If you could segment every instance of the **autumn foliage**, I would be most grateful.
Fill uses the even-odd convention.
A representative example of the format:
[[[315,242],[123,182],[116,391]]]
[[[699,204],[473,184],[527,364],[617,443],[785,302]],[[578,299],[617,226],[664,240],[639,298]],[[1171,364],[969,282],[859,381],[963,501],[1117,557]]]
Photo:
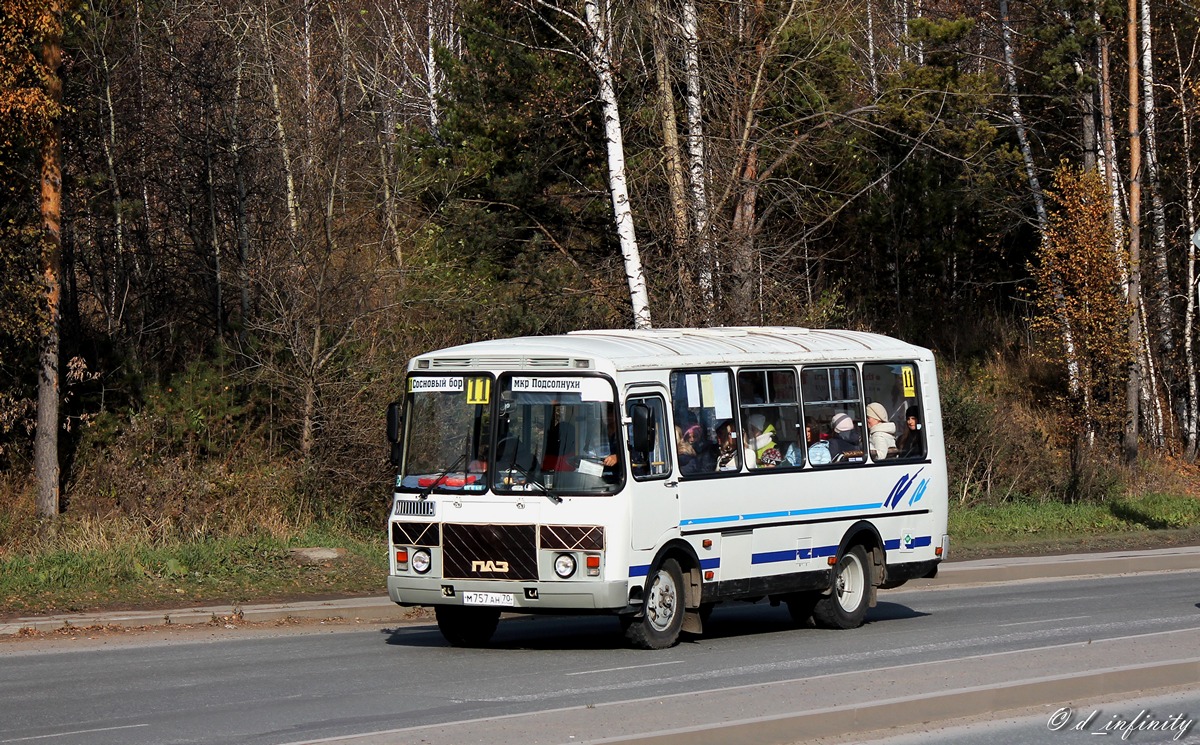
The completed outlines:
[[[1063,372],[1062,398],[1067,421],[1074,432],[1116,436],[1120,433],[1125,376],[1130,355],[1125,330],[1129,311],[1121,289],[1126,257],[1114,250],[1112,216],[1105,186],[1099,175],[1063,163],[1054,172],[1052,188],[1047,191],[1049,214],[1047,230],[1031,269],[1037,313],[1033,323],[1042,355]],[[1066,363],[1073,354],[1079,369],[1079,389],[1072,391],[1066,383]]]

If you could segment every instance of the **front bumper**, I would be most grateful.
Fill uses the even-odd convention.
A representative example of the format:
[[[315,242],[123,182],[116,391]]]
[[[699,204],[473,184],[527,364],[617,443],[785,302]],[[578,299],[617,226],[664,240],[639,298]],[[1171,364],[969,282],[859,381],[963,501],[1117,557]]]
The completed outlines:
[[[459,580],[390,575],[387,580],[388,594],[392,601],[403,606],[462,605],[462,593],[468,591],[512,593],[514,606],[503,606],[502,610],[513,612],[583,611],[614,612],[627,609],[629,603],[627,581],[585,581],[553,582],[541,581],[503,582],[471,580]]]

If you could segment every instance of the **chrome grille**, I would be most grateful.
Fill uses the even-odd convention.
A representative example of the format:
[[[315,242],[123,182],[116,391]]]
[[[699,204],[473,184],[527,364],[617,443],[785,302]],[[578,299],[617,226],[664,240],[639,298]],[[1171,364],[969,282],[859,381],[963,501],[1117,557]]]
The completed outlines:
[[[414,516],[431,517],[436,514],[436,503],[428,500],[396,500],[393,514],[400,516]]]

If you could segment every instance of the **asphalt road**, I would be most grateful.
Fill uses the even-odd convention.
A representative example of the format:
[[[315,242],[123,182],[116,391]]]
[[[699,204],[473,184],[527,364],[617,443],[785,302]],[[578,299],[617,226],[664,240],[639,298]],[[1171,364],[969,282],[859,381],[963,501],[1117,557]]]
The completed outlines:
[[[926,700],[935,710],[950,714],[966,692],[997,697],[998,709],[1027,705],[1007,693],[1008,685],[1049,702],[1075,681],[1102,680],[1113,671],[1147,689],[1171,676],[1193,676],[1200,656],[1200,570],[886,591],[862,629],[840,632],[792,627],[785,609],[762,604],[717,608],[703,637],[657,653],[626,649],[614,618],[520,618],[502,622],[491,649],[450,649],[433,626],[377,626],[354,632],[271,635],[165,644],[0,646],[0,743],[122,744],[231,743],[274,745],[340,738],[357,743],[576,743],[631,736],[643,742],[746,742],[746,727],[756,727],[756,743],[831,734],[830,726],[864,733],[918,711]],[[779,718],[797,710],[808,712],[804,720]],[[761,729],[773,717],[782,733]]]

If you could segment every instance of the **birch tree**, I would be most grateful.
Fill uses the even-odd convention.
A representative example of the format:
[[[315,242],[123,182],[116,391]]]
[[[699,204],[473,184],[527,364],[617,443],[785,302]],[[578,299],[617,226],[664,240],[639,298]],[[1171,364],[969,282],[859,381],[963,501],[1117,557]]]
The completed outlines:
[[[585,61],[597,78],[605,140],[609,188],[617,236],[621,247],[635,328],[650,328],[652,324],[647,286],[639,250],[627,182],[623,133],[617,96],[613,63],[613,26],[608,0],[583,0],[583,14],[561,2],[546,0],[520,0],[515,5],[525,9],[546,26],[563,44],[553,51],[571,54]]]
[[[703,311],[703,319],[706,324],[712,322],[715,309],[715,274],[718,270],[714,262],[708,198],[708,169],[706,157],[703,107],[703,84],[701,76],[699,45],[699,20],[694,0],[683,0],[680,30],[683,40],[686,89],[686,113],[692,219],[694,233],[697,243],[698,279]]]
[[[1168,268],[1165,207],[1163,198],[1159,159],[1154,63],[1152,51],[1152,29],[1150,0],[1140,0],[1140,69],[1142,85],[1141,97],[1144,119],[1145,172],[1149,190],[1152,234],[1152,261],[1154,289],[1153,311],[1155,344],[1160,363],[1169,367],[1174,343],[1174,325],[1170,299],[1171,289]],[[1163,442],[1163,430],[1159,425],[1154,433],[1155,442],[1161,446]]]

